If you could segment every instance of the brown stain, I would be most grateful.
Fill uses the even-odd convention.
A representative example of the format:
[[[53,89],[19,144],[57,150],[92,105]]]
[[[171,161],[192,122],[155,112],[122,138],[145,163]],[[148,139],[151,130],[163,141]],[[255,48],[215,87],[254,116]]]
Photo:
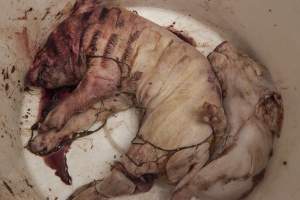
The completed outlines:
[[[269,158],[272,158],[274,154],[274,152],[272,148],[269,154]]]
[[[29,9],[25,10],[24,15],[22,17],[18,17],[17,20],[27,20],[28,18],[28,14],[33,11],[33,9],[31,6]]]
[[[15,32],[16,39],[18,40],[21,46],[24,51],[24,54],[25,52],[27,58],[28,58],[32,61],[33,59],[32,50],[30,46],[30,40],[27,27],[23,27],[23,28],[21,32]]]
[[[45,13],[43,17],[42,16],[41,21],[45,20],[46,18],[50,13],[50,8],[47,8]]]
[[[8,191],[13,197],[14,195],[14,193],[12,189],[7,182],[3,181],[2,182],[3,184]]]
[[[183,41],[193,46],[194,47],[198,46],[197,45],[196,41],[186,33],[184,31],[180,31],[174,28],[174,24],[173,26],[174,22],[171,26],[167,27],[167,31],[168,30],[174,34]]]
[[[283,165],[286,166],[288,164],[287,161],[283,161]]]
[[[13,74],[14,73],[16,68],[14,64],[11,69],[11,74]]]
[[[7,82],[5,85],[5,91],[8,91],[9,90],[9,86]]]
[[[33,188],[33,185],[29,183],[31,182],[28,181],[28,179],[26,179],[24,180],[27,186],[31,188]]]
[[[5,70],[5,69],[2,70],[3,80],[5,80],[9,79],[9,76],[8,69]]]
[[[55,17],[57,20],[61,19],[61,16],[62,18],[64,14],[62,13],[64,12],[59,11],[55,16]]]

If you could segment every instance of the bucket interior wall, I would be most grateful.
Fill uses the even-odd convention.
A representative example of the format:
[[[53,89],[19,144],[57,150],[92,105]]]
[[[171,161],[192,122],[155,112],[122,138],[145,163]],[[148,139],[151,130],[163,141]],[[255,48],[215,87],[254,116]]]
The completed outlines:
[[[300,162],[298,141],[300,141],[300,106],[296,103],[300,103],[300,67],[299,55],[300,49],[300,1],[294,0],[221,0],[191,0],[187,1],[179,0],[121,0],[114,3],[136,10],[149,19],[165,25],[173,21],[178,22],[179,27],[197,38],[199,50],[203,50],[204,55],[210,52],[222,38],[230,41],[245,51],[258,61],[269,68],[278,87],[283,95],[285,112],[284,124],[281,136],[275,143],[274,153],[264,179],[247,199],[252,200],[272,200],[277,199],[296,200],[300,199],[300,172],[299,168]],[[32,123],[24,110],[25,104],[30,104],[32,100],[24,101],[26,95],[29,91],[24,87],[24,77],[31,64],[33,57],[40,45],[44,42],[51,30],[60,22],[71,7],[74,1],[49,0],[13,0],[7,1],[1,0],[0,5],[0,100],[0,199],[7,200],[24,199],[40,200],[48,197],[40,187],[38,181],[44,177],[38,179],[32,176],[32,168],[28,162],[25,151],[23,138],[29,137],[29,130],[24,132],[24,124]],[[166,199],[166,192],[162,189],[155,189],[142,197],[145,199]],[[182,17],[193,20],[209,28],[210,32],[202,34],[200,29],[193,27],[193,23],[185,24]],[[204,47],[207,38],[200,39],[202,35],[215,34],[217,39],[208,42],[208,46]],[[75,188],[62,185],[61,190],[72,192]],[[52,192],[50,200],[61,196]],[[165,18],[168,13],[173,13],[175,17]],[[45,177],[45,184],[51,185],[56,183],[49,182]],[[124,196],[122,199],[133,199]],[[82,179],[83,183],[89,179]],[[140,199],[141,196],[133,198]]]

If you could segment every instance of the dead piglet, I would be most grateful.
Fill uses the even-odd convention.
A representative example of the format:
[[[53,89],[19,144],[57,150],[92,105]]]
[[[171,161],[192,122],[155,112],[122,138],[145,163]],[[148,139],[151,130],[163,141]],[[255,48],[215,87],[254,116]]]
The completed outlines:
[[[268,70],[237,50],[230,44],[226,42],[222,44],[208,57],[221,83],[224,98],[223,102],[229,125],[227,131],[228,138],[226,142],[226,147],[224,152],[216,159],[207,164],[204,168],[196,166],[178,185],[172,199],[177,200],[187,200],[194,196],[201,199],[228,200],[238,199],[251,190],[257,183],[257,179],[266,169],[269,159],[270,152],[272,151],[273,137],[279,133],[281,126],[283,114],[282,100],[272,80]]]

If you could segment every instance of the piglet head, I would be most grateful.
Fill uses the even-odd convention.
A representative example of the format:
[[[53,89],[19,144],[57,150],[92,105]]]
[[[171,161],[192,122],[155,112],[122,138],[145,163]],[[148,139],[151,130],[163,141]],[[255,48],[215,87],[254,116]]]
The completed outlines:
[[[26,80],[29,85],[41,87],[50,89],[64,86],[68,86],[73,85],[77,83],[79,78],[78,69],[78,63],[70,47],[70,45],[65,42],[66,40],[59,33],[53,32],[50,36],[45,45],[36,55],[32,66],[27,75]]]

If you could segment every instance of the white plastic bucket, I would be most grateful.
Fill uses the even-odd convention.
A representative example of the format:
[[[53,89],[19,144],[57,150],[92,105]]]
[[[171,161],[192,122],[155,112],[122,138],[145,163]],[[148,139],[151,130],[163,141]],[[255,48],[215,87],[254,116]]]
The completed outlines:
[[[64,14],[70,9],[74,1],[49,0],[13,0],[7,1],[1,0],[0,5],[0,100],[0,200],[7,200],[14,199],[31,200],[54,199],[63,200],[68,196],[78,187],[95,179],[100,179],[108,173],[110,165],[128,146],[137,129],[135,111],[131,110],[120,114],[110,120],[104,130],[75,142],[68,155],[69,169],[74,183],[70,186],[63,184],[45,164],[42,159],[31,154],[24,147],[30,136],[30,126],[34,123],[38,109],[39,96],[38,91],[24,91],[24,77],[38,48],[45,40],[50,32],[61,19],[60,11]],[[186,32],[197,41],[197,48],[206,55],[223,40],[229,40],[266,66],[271,70],[275,81],[283,96],[285,109],[285,118],[281,137],[276,142],[273,156],[264,179],[247,199],[252,200],[300,200],[300,161],[298,140],[300,142],[300,106],[296,103],[300,103],[300,63],[299,59],[300,45],[300,0],[193,0],[121,0],[116,3],[137,11],[141,15],[166,27],[176,21],[175,28]],[[118,199],[154,199],[161,200],[168,199],[169,187],[159,182],[150,192],[132,197],[123,197]]]

